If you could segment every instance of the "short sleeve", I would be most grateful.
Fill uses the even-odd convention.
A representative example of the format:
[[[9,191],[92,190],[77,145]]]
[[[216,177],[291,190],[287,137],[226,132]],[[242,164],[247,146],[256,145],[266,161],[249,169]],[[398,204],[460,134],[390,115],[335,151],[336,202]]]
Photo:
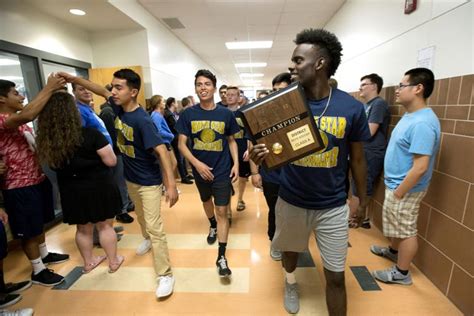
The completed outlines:
[[[175,127],[176,127],[177,132],[180,134],[186,135],[188,137],[192,136],[191,135],[191,133],[189,121],[188,115],[189,117],[189,110],[191,109],[187,108],[180,116],[180,117],[177,122]]]
[[[353,116],[352,127],[348,138],[350,142],[357,142],[366,141],[370,139],[370,131],[368,126],[367,117],[362,104],[358,102],[353,105],[357,110]]]
[[[121,107],[120,107],[116,104],[115,103],[112,96],[110,96],[107,100],[107,101],[111,106],[116,116],[119,115],[122,110]]]
[[[427,124],[423,123],[419,123],[413,126],[411,133],[411,141],[410,145],[409,152],[413,154],[425,155],[429,156],[433,155],[435,145],[436,141],[436,134],[434,130]]]
[[[229,110],[227,110],[228,114],[228,123],[226,124],[228,127],[226,130],[226,135],[229,136],[233,135],[237,133],[241,130],[233,113]]]
[[[109,142],[103,134],[99,131],[95,129],[91,128],[87,128],[85,131],[86,142],[88,138],[89,139],[91,140],[90,144],[91,144],[93,150],[97,150],[101,149],[110,144]]]
[[[369,124],[370,123],[375,123],[379,124],[383,123],[385,112],[385,107],[383,101],[379,100],[376,100],[372,106],[370,112],[368,119]]]
[[[153,149],[157,146],[163,144],[163,140],[160,135],[157,128],[151,119],[152,118],[148,118],[144,120],[143,124],[140,125],[140,131],[142,138],[144,147],[146,150]]]

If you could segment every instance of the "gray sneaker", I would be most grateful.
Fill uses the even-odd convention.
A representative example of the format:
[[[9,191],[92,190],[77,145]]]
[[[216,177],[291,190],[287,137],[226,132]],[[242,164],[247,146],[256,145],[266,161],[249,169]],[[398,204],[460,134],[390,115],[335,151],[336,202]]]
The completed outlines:
[[[285,279],[285,289],[284,302],[284,306],[287,312],[291,314],[296,314],[299,310],[299,298],[297,290],[297,283],[291,284],[289,284]]]
[[[385,283],[392,283],[406,285],[411,285],[412,283],[411,273],[409,271],[407,275],[403,275],[403,274],[399,272],[395,265],[390,268],[385,270],[381,270],[373,271],[373,276],[378,280]]]
[[[397,263],[398,255],[399,254],[394,254],[390,251],[389,247],[382,247],[374,245],[373,244],[370,248],[370,251],[374,254],[378,256],[384,257],[392,261],[392,262]]]
[[[281,261],[282,259],[282,252],[279,250],[277,250],[272,247],[270,247],[270,254],[271,258],[275,261]]]

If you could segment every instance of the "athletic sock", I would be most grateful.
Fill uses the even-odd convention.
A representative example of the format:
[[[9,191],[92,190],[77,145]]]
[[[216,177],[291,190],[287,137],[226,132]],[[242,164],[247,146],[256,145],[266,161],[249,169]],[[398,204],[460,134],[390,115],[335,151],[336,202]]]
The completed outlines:
[[[291,272],[291,273],[285,271],[286,279],[286,281],[288,284],[292,284],[296,283],[296,277],[294,273],[295,272]]]
[[[39,258],[31,260],[30,261],[32,265],[34,275],[38,274],[39,273],[45,269],[47,269],[46,268],[42,261],[41,257],[37,257]]]
[[[40,255],[42,259],[46,257],[48,254],[49,253],[45,242],[41,244],[39,244],[39,247]]]
[[[395,250],[389,246],[389,251],[393,254],[398,254],[398,250]]]
[[[225,256],[226,249],[227,243],[228,242],[223,243],[219,242],[218,255],[219,259],[221,256]]]
[[[217,228],[217,222],[215,216],[214,216],[210,218],[208,218],[208,219],[210,223],[210,227],[213,228]]]
[[[397,266],[396,265],[396,269],[402,274],[406,276],[407,275],[409,271],[407,270],[402,270]]]

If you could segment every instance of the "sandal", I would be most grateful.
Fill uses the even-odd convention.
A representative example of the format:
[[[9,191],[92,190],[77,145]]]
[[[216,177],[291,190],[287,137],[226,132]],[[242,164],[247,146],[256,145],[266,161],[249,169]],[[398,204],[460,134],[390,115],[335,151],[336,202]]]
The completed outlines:
[[[106,256],[97,256],[99,257],[95,257],[95,261],[92,262],[88,264],[83,267],[83,273],[86,274],[90,272],[102,263],[106,258]]]
[[[237,211],[241,211],[245,210],[246,206],[244,201],[243,200],[239,200],[241,201],[238,201],[237,206]]]
[[[117,257],[118,261],[115,263],[109,263],[109,268],[108,272],[111,273],[113,273],[117,271],[120,267],[124,261],[125,260],[124,256],[117,255]]]

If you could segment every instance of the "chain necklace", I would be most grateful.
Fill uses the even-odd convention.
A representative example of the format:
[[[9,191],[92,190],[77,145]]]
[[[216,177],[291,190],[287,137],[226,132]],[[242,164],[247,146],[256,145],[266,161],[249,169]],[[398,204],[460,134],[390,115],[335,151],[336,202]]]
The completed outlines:
[[[330,88],[330,90],[328,100],[324,109],[318,118],[318,128],[320,128],[320,123],[321,119],[326,112],[330,103],[330,102],[332,95],[332,88]]]

